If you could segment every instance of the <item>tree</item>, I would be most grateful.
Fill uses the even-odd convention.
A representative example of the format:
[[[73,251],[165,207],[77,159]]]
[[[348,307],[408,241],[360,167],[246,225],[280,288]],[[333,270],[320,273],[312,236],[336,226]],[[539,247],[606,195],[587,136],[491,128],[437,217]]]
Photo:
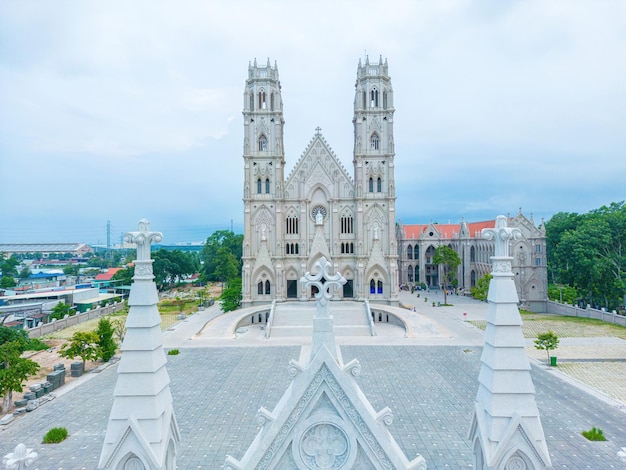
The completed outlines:
[[[436,248],[434,257],[433,258],[433,264],[442,266],[443,270],[443,274],[444,304],[447,304],[447,287],[456,277],[457,269],[461,262],[459,255],[451,247],[443,245]]]
[[[198,270],[198,265],[193,255],[177,250],[172,251],[161,249],[153,253],[154,264],[153,268],[156,284],[162,287],[181,281],[187,275],[195,274]]]
[[[122,281],[121,284],[125,286],[130,286],[132,283],[132,277],[133,279],[135,269],[134,265],[126,268],[115,273],[111,280],[116,280]]]
[[[78,265],[75,265],[71,263],[67,263],[64,267],[63,270],[64,274],[69,275],[77,276],[79,272],[79,268]]]
[[[537,338],[534,342],[536,349],[541,350],[546,350],[547,354],[547,363],[551,362],[550,361],[550,350],[556,349],[559,343],[559,339],[551,330],[546,333],[540,333]]]
[[[243,235],[240,234],[236,235],[231,231],[227,230],[215,231],[210,237],[208,237],[202,251],[202,255],[204,262],[202,272],[204,278],[209,281],[222,280],[215,275],[218,264],[224,263],[225,251],[230,252],[237,261],[237,277],[241,271],[241,261],[242,255]],[[227,251],[222,250],[219,255],[218,253],[221,248],[225,248]]]
[[[242,298],[242,289],[241,278],[236,278],[228,282],[228,286],[223,292],[219,299],[220,300],[223,312],[227,312],[236,310],[239,306]]]
[[[97,359],[99,350],[99,338],[95,331],[90,331],[88,332],[77,332],[70,338],[69,342],[65,344],[59,352],[62,357],[71,358],[80,357],[83,362],[83,367],[87,360],[93,360]]]
[[[18,277],[21,279],[27,279],[31,274],[31,273],[30,269],[26,266],[24,266],[20,271]]]
[[[112,321],[112,326],[114,330],[114,333],[120,344],[123,343],[124,338],[126,333],[126,329],[125,325],[126,319],[124,318],[118,318]]]
[[[478,279],[476,285],[471,288],[471,293],[472,297],[478,300],[485,301],[487,300],[490,280],[494,277],[489,273],[485,274],[485,275]]]
[[[5,289],[11,288],[16,286],[16,284],[15,280],[13,276],[8,274],[3,274],[3,275],[0,279],[0,288]]]
[[[75,312],[70,305],[63,302],[59,302],[52,308],[50,316],[49,315],[50,320],[56,319],[57,320],[63,319],[66,315],[69,316],[74,316]]]
[[[114,339],[115,331],[111,321],[108,318],[104,317],[99,320],[96,332],[99,338],[98,343],[99,348],[98,355],[104,362],[108,362],[115,354],[117,349],[117,344]]]
[[[213,273],[214,278],[222,281],[223,282],[228,282],[232,279],[237,278],[240,273],[239,261],[228,247],[222,246],[217,251],[215,259],[215,269]]]
[[[12,396],[13,391],[21,391],[25,385],[23,382],[30,376],[35,374],[39,369],[40,366],[34,361],[21,357],[21,354],[24,350],[20,341],[11,341],[0,344],[0,395],[3,397],[2,402],[2,412],[5,413],[11,409],[13,401]]]

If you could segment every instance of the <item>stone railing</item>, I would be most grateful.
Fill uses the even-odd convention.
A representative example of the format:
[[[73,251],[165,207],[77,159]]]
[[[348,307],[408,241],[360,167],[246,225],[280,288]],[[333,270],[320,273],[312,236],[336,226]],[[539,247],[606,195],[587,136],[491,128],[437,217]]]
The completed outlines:
[[[272,302],[268,320],[265,326],[265,330],[264,335],[266,339],[270,338],[272,324],[273,324],[275,310],[276,304],[276,300],[273,300]]]
[[[374,321],[372,315],[368,299],[365,299],[364,302],[365,309],[365,313],[367,318],[371,336],[376,336],[375,329]]]
[[[88,311],[71,316],[66,316],[62,319],[58,320],[52,320],[51,322],[44,324],[41,323],[31,329],[25,328],[30,338],[37,338],[92,319],[108,315],[123,309],[125,304],[121,301],[114,304],[88,310]]]
[[[615,311],[609,312],[592,308],[588,306],[584,309],[574,305],[562,304],[558,302],[547,300],[547,313],[567,316],[596,319],[623,326],[626,326],[626,316],[620,315]]]

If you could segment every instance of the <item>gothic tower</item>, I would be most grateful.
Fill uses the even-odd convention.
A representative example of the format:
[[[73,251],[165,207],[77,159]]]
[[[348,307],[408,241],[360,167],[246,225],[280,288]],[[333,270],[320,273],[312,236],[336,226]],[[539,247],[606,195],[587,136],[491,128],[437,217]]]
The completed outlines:
[[[273,68],[268,60],[265,66],[254,64],[249,65],[244,94],[244,107],[243,111],[244,123],[244,232],[242,290],[244,303],[250,298],[251,288],[249,284],[252,271],[263,270],[262,294],[270,294],[271,286],[275,285],[274,268],[271,261],[277,238],[281,236],[275,230],[282,225],[276,223],[280,208],[277,202],[282,196],[282,188],[284,180],[284,169],[283,130],[284,126],[283,109],[278,69],[275,62]]]
[[[398,290],[397,257],[397,247],[395,229],[394,147],[393,124],[393,92],[388,71],[388,63],[380,57],[378,63],[371,63],[367,57],[364,66],[359,60],[354,103],[354,173],[357,203],[357,225],[361,230],[360,238],[363,245],[359,253],[359,276],[369,284],[369,294],[377,292],[381,289],[391,294],[391,300],[397,300]]]

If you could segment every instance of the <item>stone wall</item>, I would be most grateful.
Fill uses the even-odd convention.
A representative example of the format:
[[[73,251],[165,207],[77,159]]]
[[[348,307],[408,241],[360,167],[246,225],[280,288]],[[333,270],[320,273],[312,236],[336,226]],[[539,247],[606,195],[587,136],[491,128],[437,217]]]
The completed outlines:
[[[551,314],[557,314],[567,316],[596,319],[611,323],[617,324],[622,326],[626,326],[626,316],[619,315],[615,311],[609,312],[592,308],[588,306],[584,309],[574,305],[563,304],[553,301],[547,301],[547,308],[546,313]]]
[[[49,323],[45,324],[40,324],[30,329],[26,328],[25,330],[27,331],[30,338],[37,338],[56,331],[96,318],[109,315],[122,309],[125,305],[121,301],[111,305],[86,311],[88,312],[78,313],[73,316],[67,316],[60,320],[53,320]]]

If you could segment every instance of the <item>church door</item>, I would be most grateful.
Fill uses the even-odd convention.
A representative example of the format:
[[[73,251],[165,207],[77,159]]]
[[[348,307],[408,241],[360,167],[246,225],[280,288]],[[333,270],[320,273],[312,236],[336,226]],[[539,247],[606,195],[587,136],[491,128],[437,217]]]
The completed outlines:
[[[298,296],[298,281],[296,280],[287,280],[287,298],[297,298]]]
[[[353,280],[349,279],[343,286],[343,298],[353,298]]]

